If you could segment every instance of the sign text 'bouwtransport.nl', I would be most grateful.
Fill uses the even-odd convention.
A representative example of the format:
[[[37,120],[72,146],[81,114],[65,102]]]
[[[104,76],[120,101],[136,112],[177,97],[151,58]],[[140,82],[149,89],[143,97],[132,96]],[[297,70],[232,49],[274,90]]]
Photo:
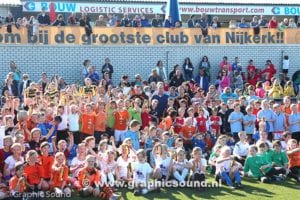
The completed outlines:
[[[93,29],[93,34],[86,36],[84,27],[70,27],[47,27],[39,28],[35,35],[33,35],[25,28],[17,29],[13,27],[12,33],[7,33],[5,28],[0,29],[0,44],[26,44],[49,45],[54,45],[59,44],[66,45],[70,44],[87,45],[176,45],[194,45],[201,44],[222,45],[243,44],[247,45],[264,44],[272,45],[273,44],[300,44],[300,29],[286,29],[283,31],[279,31],[276,29],[261,29],[260,33],[255,35],[253,29],[230,29],[226,28],[216,29],[209,29],[209,33],[207,37],[204,37],[200,29],[178,28],[102,28],[98,27]]]
[[[215,4],[202,4],[198,3],[196,4],[179,4],[179,7],[181,14],[197,14],[206,13],[209,15],[300,15],[300,5],[295,6],[271,5],[237,5]],[[128,3],[84,3],[62,2],[54,2],[55,12],[72,12],[103,13],[122,13],[137,14],[141,13],[150,14],[156,14],[154,13],[165,14],[166,12],[166,3],[136,3],[132,4]],[[50,2],[42,2],[26,1],[22,2],[23,8],[23,12],[40,12],[43,6],[48,12],[50,8]]]

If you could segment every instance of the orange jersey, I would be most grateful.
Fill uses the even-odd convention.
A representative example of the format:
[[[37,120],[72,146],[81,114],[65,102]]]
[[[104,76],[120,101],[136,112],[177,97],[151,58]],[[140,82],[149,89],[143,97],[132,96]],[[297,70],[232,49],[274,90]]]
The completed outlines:
[[[288,155],[288,159],[289,161],[288,166],[289,168],[294,167],[300,167],[300,151],[298,151],[294,153]]]
[[[289,121],[289,116],[292,112],[291,107],[290,109],[290,105],[289,107],[285,107],[285,105],[282,105],[281,107],[281,111],[285,113],[286,121],[287,126],[289,126],[288,119]]]
[[[171,127],[173,123],[173,121],[169,115],[168,117],[167,117],[159,124],[159,128],[162,130],[169,130]]]
[[[181,130],[183,137],[190,139],[192,139],[193,136],[196,132],[196,128],[193,126],[188,127],[188,125],[187,127],[186,125],[182,127]],[[186,144],[191,144],[191,141],[189,140],[183,140],[183,143]]]
[[[89,115],[85,113],[83,114],[82,115],[82,127],[81,132],[89,135],[93,135],[94,131],[95,119],[95,115],[93,114]]]
[[[127,121],[131,118],[129,112],[126,110],[122,110],[124,111],[118,111],[114,114],[116,121],[115,119],[115,124],[114,128],[117,130],[126,130],[127,126]]]
[[[46,179],[50,179],[51,177],[51,172],[52,166],[54,162],[54,157],[50,156],[41,156],[43,155],[39,156],[39,160],[41,165],[42,165],[44,171],[44,175],[43,173],[42,178]]]
[[[93,187],[95,187],[95,182],[100,183],[100,175],[99,171],[95,168],[90,169],[86,167],[84,167],[79,171],[78,178],[78,190],[86,186],[88,180],[89,185]]]
[[[16,188],[19,180],[19,176],[18,178],[16,175],[12,177],[9,181],[9,188],[10,192],[14,191],[15,192],[23,193],[26,189],[26,186],[25,181],[20,182],[19,189],[20,190],[16,191]]]
[[[107,112],[100,112],[96,114],[95,117],[95,131],[99,131],[103,132],[106,131],[107,123]]]
[[[51,190],[55,187],[61,188],[62,186],[63,181],[67,181],[68,179],[68,170],[69,172],[68,166],[63,166],[59,168],[59,171],[56,171],[56,170],[52,168],[51,170],[51,174],[50,189]]]
[[[29,165],[28,163],[24,165],[24,174],[25,174],[27,178],[27,182],[32,185],[37,184],[39,184],[44,173],[44,170],[42,166],[37,163],[34,165]]]
[[[45,123],[52,123],[54,121],[54,117],[52,116],[46,116],[45,119]]]

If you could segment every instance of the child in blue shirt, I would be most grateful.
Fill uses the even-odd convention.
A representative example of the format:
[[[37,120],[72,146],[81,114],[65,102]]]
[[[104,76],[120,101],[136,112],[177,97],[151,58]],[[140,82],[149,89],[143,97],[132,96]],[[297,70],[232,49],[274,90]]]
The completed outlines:
[[[249,144],[250,143],[254,142],[252,140],[252,138],[254,133],[256,117],[253,113],[252,115],[253,107],[251,106],[247,106],[246,109],[247,114],[245,115],[244,116],[243,121],[244,127],[244,131],[246,132]]]
[[[153,144],[153,140],[157,138],[156,134],[157,130],[158,129],[154,126],[150,126],[149,130],[149,134],[147,134],[145,140],[144,145],[144,149],[147,153],[147,156],[149,156],[148,153],[150,150],[151,152],[154,145]]]
[[[130,123],[130,130],[129,130],[124,134],[122,139],[123,141],[127,138],[130,138],[131,139],[133,143],[133,147],[136,151],[139,150],[140,146],[139,148],[139,131],[141,126],[140,122],[139,122],[136,120],[132,120]]]
[[[202,154],[205,154],[205,150],[206,144],[203,139],[203,135],[200,133],[198,133],[192,137],[192,142],[193,148],[196,147],[200,147],[202,151]]]
[[[238,136],[238,132],[242,131],[242,124],[244,116],[240,111],[240,104],[238,103],[234,103],[234,111],[229,115],[228,122],[230,123],[230,127],[232,135],[236,143],[239,139]]]
[[[42,112],[40,116],[39,114],[40,121],[41,122],[37,124],[37,129],[38,127],[41,131],[41,133],[42,137],[43,137],[47,136],[48,132],[51,129],[52,125],[48,122],[47,124],[45,121],[46,117],[45,119],[45,114],[43,113]]]
[[[169,148],[172,148],[175,141],[174,137],[172,137],[170,133],[167,131],[166,131],[162,133],[162,143],[167,145]]]

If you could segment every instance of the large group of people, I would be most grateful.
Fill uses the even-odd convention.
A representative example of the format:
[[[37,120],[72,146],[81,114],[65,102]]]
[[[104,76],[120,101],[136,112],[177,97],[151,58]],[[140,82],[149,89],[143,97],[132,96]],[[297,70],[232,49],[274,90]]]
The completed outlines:
[[[3,186],[0,190],[1,197],[11,196],[18,197],[30,193],[41,194],[48,190],[57,195],[71,195],[72,190],[77,190],[81,197],[94,196],[105,199],[119,199],[120,195],[116,194],[118,183],[134,184],[134,195],[144,195],[160,188],[147,186],[151,180],[185,183],[189,181],[201,183],[206,181],[207,169],[219,180],[223,181],[232,189],[243,189],[242,178],[248,176],[258,179],[266,184],[290,178],[300,181],[300,103],[293,104],[290,98],[298,93],[288,75],[289,62],[286,55],[283,61],[283,68],[279,78],[275,78],[278,70],[270,60],[266,60],[265,69],[260,69],[255,66],[255,61],[251,59],[247,68],[243,69],[237,56],[231,63],[225,55],[219,65],[220,71],[214,84],[208,56],[203,56],[198,67],[194,66],[189,58],[184,59],[182,66],[176,64],[173,71],[167,74],[162,61],[158,61],[147,80],[137,73],[132,81],[129,76],[123,75],[119,84],[114,84],[111,79],[115,70],[108,57],[100,70],[97,70],[90,60],[84,60],[82,68],[82,84],[67,84],[62,77],[53,76],[49,81],[46,71],[41,74],[41,80],[31,81],[28,73],[23,73],[14,61],[10,61],[10,71],[7,75],[1,98],[0,137],[0,181]],[[202,191],[206,189],[199,184],[195,189]]]
[[[13,15],[10,13],[4,19],[0,18],[0,26],[5,25],[7,28],[7,32],[11,33],[13,23],[18,29],[25,26],[32,35],[36,34],[39,27],[50,26],[83,26],[86,30],[86,34],[88,35],[92,34],[92,26],[99,27],[153,27],[178,28],[182,27],[183,23],[182,21],[174,21],[171,16],[167,16],[165,20],[163,20],[160,14],[155,14],[154,18],[149,21],[144,13],[138,14],[131,18],[129,17],[128,13],[124,13],[120,19],[118,15],[112,13],[108,13],[107,16],[102,14],[93,22],[87,14],[87,13],[82,12],[80,18],[76,17],[76,13],[71,13],[65,21],[63,14],[58,14],[56,20],[51,20],[49,15],[46,13],[46,9],[43,7],[41,11],[37,16],[33,16],[14,19]],[[228,26],[227,23],[220,22],[218,16],[215,16],[210,19],[204,12],[200,15],[191,15],[186,23],[188,28],[200,28],[204,36],[207,36],[209,28],[219,28],[223,27],[236,28],[254,28],[257,35],[260,28],[269,28],[282,30],[288,28],[296,28],[300,27],[300,18],[296,22],[294,18],[284,18],[280,23],[276,18],[276,16],[272,16],[269,20],[263,15],[259,16],[254,16],[251,22],[247,22],[243,16],[239,22],[235,19],[229,21]]]

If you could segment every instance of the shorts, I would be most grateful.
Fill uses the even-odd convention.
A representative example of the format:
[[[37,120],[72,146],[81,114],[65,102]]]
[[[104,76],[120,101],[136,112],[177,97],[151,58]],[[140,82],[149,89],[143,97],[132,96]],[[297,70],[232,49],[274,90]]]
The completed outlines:
[[[123,138],[124,134],[128,131],[126,130],[115,130],[114,132],[115,142],[122,142],[123,140]]]
[[[273,139],[275,140],[279,140],[283,139],[283,135],[282,137],[283,132],[284,131],[280,132],[273,132]]]

